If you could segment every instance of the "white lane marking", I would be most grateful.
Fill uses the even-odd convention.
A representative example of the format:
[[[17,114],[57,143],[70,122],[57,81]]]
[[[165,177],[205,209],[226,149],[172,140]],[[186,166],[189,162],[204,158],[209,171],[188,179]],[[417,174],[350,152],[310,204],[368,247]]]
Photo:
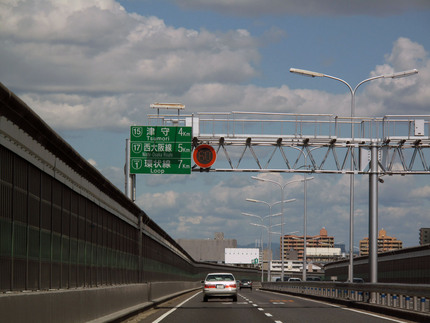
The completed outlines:
[[[318,303],[327,305],[332,307],[355,312],[366,315],[372,316],[399,323],[403,323],[406,321],[403,321],[395,319],[374,314],[362,311],[349,308],[342,307],[328,302],[315,300],[304,297],[289,295],[288,296],[292,298],[297,298]],[[271,293],[283,295],[285,296],[285,294],[274,292]]]
[[[160,322],[169,315],[173,313],[176,309],[181,307],[184,304],[202,292],[199,292],[185,300],[181,303],[176,306],[169,311],[164,314],[154,321],[151,323],[158,323]]]
[[[265,312],[264,314],[268,317],[272,317],[274,316],[270,313]],[[283,323],[282,321],[276,320],[275,319],[274,323]],[[259,311],[264,311],[264,308],[258,308]],[[255,304],[251,304],[255,307],[259,306],[256,304]],[[280,304],[285,304],[284,302],[280,302]],[[249,301],[249,303],[252,303],[252,301]]]
[[[344,308],[342,309],[346,310],[359,313],[362,314],[364,314],[375,317],[380,318],[391,321],[400,323],[404,323],[406,321],[403,321],[379,315],[365,312],[361,312],[363,311],[348,308]]]
[[[249,304],[246,302],[222,302],[222,304],[226,305],[237,304]]]

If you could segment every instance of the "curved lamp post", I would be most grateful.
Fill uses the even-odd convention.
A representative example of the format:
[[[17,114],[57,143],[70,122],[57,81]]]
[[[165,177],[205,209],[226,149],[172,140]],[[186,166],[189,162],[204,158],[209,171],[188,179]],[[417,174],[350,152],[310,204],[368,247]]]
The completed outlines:
[[[315,178],[313,177],[306,178],[306,173],[303,174],[304,178],[302,181],[303,181],[304,185],[304,220],[303,218],[304,226],[304,240],[303,259],[302,280],[306,282],[307,268],[307,245],[306,241],[307,237],[307,181]],[[306,152],[301,149],[294,147],[295,148],[299,150],[301,155],[303,155],[304,159],[304,168],[307,168],[307,158],[311,153],[314,150],[321,148],[322,147],[315,147],[311,149]],[[298,161],[300,157],[300,154],[297,160]]]
[[[307,240],[306,242],[307,236],[307,181],[310,180],[314,179],[314,177],[310,177],[306,178],[306,173],[304,173],[304,177],[303,181],[304,185],[304,244],[303,265],[303,271],[302,275],[303,281],[306,281],[307,267]]]
[[[406,77],[417,74],[419,70],[415,69],[409,70],[391,74],[386,74],[373,77],[364,80],[359,83],[353,89],[347,82],[342,79],[322,73],[316,72],[300,69],[294,68],[290,68],[290,72],[301,75],[313,77],[324,77],[336,80],[346,85],[350,91],[351,95],[351,139],[354,140],[354,123],[353,119],[355,116],[355,94],[358,88],[363,84],[370,81],[382,78],[390,78],[394,79],[399,78]],[[352,283],[353,275],[353,253],[354,233],[353,235],[354,229],[354,160],[353,155],[351,149],[351,163],[350,186],[350,250],[349,254],[350,260],[348,275],[348,281]]]
[[[280,183],[276,181],[268,179],[252,176],[251,178],[259,181],[268,182],[275,184],[281,189],[281,201],[284,201],[284,190],[286,186],[292,183],[297,182],[302,182],[312,178],[311,177],[307,179],[294,180],[290,181],[283,185]],[[283,240],[284,232],[283,228],[284,216],[284,203],[281,203],[281,225],[281,236],[282,234],[281,241],[281,262],[282,266],[281,271],[282,278],[281,279],[283,282],[284,276],[284,238]]]
[[[277,224],[269,226],[263,225],[262,224],[250,223],[251,225],[258,226],[264,228],[268,231],[268,236],[272,237],[271,236],[271,234],[277,234],[281,235],[281,233],[279,232],[274,232],[270,230],[272,228],[270,227],[280,226],[286,223]],[[269,263],[268,270],[268,277],[267,281],[269,282],[271,281],[270,270],[271,263]],[[299,232],[297,231],[292,231],[285,234],[293,234]]]
[[[267,230],[267,227],[263,225],[264,221],[265,218],[269,217],[270,221],[272,217],[281,215],[281,213],[277,213],[272,215],[271,213],[268,215],[263,217],[255,214],[242,212],[242,215],[246,216],[259,218],[261,221],[261,225],[259,225],[257,226],[266,227]],[[263,266],[264,260],[263,262],[264,256],[264,248],[262,236],[262,230],[261,228],[260,237],[260,243],[262,255],[261,274],[261,280],[263,283],[264,277],[264,271]],[[251,225],[256,225],[258,224],[251,223]],[[270,235],[270,231],[268,229],[268,231]]]
[[[272,203],[267,203],[269,202],[253,199],[247,198],[246,201],[257,203],[261,203],[267,205],[269,208],[269,215],[273,214],[272,213],[272,208],[273,206],[283,202],[286,203],[292,202],[296,200],[297,199],[291,199],[283,201],[279,201]],[[272,252],[272,239],[271,235],[272,233],[273,232],[269,231],[268,232],[269,238],[268,236],[269,244],[268,246],[269,250],[270,258],[268,261],[268,281],[270,281],[271,277],[271,272]],[[269,217],[269,227],[271,227],[272,226],[271,221],[272,217]]]

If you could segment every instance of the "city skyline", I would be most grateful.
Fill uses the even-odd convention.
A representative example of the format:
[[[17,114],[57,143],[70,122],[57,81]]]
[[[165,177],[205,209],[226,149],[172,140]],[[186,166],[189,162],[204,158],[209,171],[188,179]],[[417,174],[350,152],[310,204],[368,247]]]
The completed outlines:
[[[396,247],[394,250],[398,249],[398,245],[402,248],[403,242],[390,232],[387,233],[383,228],[378,231],[378,240],[384,240],[384,242],[386,237],[388,246],[392,241],[392,245]],[[342,241],[336,242],[336,238],[335,234],[327,234],[327,239],[320,239],[331,246],[329,247],[337,248],[341,248],[343,253],[348,250],[348,241]],[[296,244],[300,247],[301,251],[303,248],[303,235],[295,234],[286,234],[287,242],[285,242],[285,252],[287,252],[291,241],[291,237],[301,239],[300,241],[298,240]],[[275,255],[280,259],[280,254],[281,238],[278,242],[272,243],[272,250],[278,250],[272,254]],[[309,247],[323,247],[321,248],[327,247],[323,244],[319,244],[318,242],[313,242],[308,240],[307,245]],[[308,232],[307,238],[310,239],[317,237],[321,237],[321,230],[325,229],[324,227],[320,229],[319,234],[309,234]],[[366,240],[367,242],[367,249],[369,236],[365,236],[360,238],[359,239],[359,245],[363,245]],[[360,246],[354,246],[354,254],[359,254],[360,250]],[[260,241],[255,240],[254,245],[257,249],[260,245]],[[253,245],[253,244],[243,245],[238,245],[238,247],[249,247]],[[379,247],[382,249],[377,252],[384,252],[389,250],[382,250],[384,246],[382,245]],[[269,249],[266,242],[265,244],[263,240],[264,249]],[[295,249],[293,245],[291,248]],[[416,246],[420,245],[419,242]],[[414,245],[409,247],[415,247]]]
[[[378,80],[362,86],[357,94],[356,115],[366,117],[394,114],[429,115],[430,55],[430,3],[426,1],[352,1],[347,7],[339,6],[337,1],[310,1],[311,6],[302,5],[307,1],[266,1],[262,7],[258,1],[238,2],[186,0],[91,0],[83,1],[25,0],[13,1],[5,0],[0,7],[0,69],[1,81],[35,111],[79,153],[120,189],[124,190],[125,143],[132,125],[146,125],[148,114],[155,112],[148,107],[155,102],[176,102],[184,104],[186,113],[248,111],[303,113],[327,113],[347,117],[350,112],[350,94],[344,85],[329,79],[303,77],[288,72],[291,66],[325,73],[347,80],[352,86],[369,77],[417,68],[420,72],[412,77],[394,80]],[[242,212],[268,215],[267,206],[246,202],[247,197],[272,203],[281,200],[279,189],[269,184],[251,180],[251,174],[193,173],[189,175],[139,175],[137,179],[137,204],[162,228],[175,239],[185,238],[210,239],[215,232],[224,232],[226,237],[237,239],[239,244],[245,245],[259,238],[260,232]],[[419,245],[419,228],[429,227],[430,188],[428,176],[384,176],[385,183],[379,185],[379,226],[405,243],[404,247]],[[348,247],[349,235],[349,180],[348,176],[315,174],[315,179],[308,183],[308,235],[324,227]],[[355,195],[355,245],[368,234],[368,176],[356,176]],[[297,202],[285,204],[285,232],[300,231],[303,235],[303,184],[296,183],[286,188],[286,198]],[[298,174],[252,174],[284,183],[303,178]]]

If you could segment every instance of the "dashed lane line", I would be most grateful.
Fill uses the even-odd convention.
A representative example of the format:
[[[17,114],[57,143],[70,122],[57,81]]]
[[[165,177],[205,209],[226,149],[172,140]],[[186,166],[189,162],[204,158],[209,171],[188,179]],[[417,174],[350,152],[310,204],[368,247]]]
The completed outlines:
[[[248,301],[248,303],[255,307],[258,307],[257,309],[260,311],[264,312],[265,316],[268,317],[273,317],[273,315],[271,313],[265,312],[264,308],[258,306],[258,304],[252,303],[254,302],[250,300],[241,295],[241,297]],[[270,303],[273,304],[284,304],[287,302],[289,302],[289,300],[270,300]],[[276,320],[275,319],[274,323],[283,323],[282,321]]]

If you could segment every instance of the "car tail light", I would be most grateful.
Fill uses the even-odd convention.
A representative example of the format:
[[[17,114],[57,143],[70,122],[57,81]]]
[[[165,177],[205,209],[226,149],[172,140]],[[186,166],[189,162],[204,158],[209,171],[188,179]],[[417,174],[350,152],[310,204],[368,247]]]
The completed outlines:
[[[204,288],[216,288],[216,286],[211,284],[205,284]]]

